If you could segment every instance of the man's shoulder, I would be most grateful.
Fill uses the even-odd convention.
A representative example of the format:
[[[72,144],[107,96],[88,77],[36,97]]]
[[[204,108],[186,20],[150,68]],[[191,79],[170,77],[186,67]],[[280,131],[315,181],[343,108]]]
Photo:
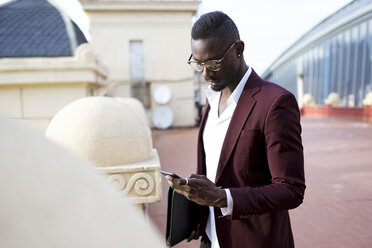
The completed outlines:
[[[269,81],[266,80],[262,78],[256,73],[253,71],[251,75],[252,76],[252,80],[250,83],[250,84],[252,88],[257,87],[259,88],[259,93],[266,95],[271,95],[276,96],[284,94],[292,94],[292,93],[283,87],[276,83]]]
[[[264,93],[270,93],[274,95],[291,94],[293,94],[292,93],[283,87],[276,83],[270,82],[271,81],[262,80],[262,85],[261,89],[263,92]]]
[[[255,99],[258,101],[263,101],[267,103],[270,102],[274,101],[282,96],[286,96],[291,98],[295,98],[293,94],[288,90],[281,86],[276,83],[271,82],[263,79],[260,79],[260,91],[255,95]]]

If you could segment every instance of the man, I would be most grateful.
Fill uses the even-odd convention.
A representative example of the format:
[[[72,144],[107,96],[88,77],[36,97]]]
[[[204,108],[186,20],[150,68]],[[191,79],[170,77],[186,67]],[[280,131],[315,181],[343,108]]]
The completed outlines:
[[[207,90],[207,102],[202,118],[198,140],[198,158],[197,173],[183,179],[167,176],[169,184],[178,192],[200,205],[209,207],[199,226],[201,230],[195,230],[190,238],[199,238],[199,231],[203,237],[201,247],[241,248],[252,247],[268,248],[266,247],[285,248],[294,247],[288,209],[293,209],[302,203],[305,190],[300,118],[297,102],[291,93],[279,86],[261,79],[251,67],[247,66],[243,58],[244,44],[240,39],[238,30],[234,23],[226,14],[216,11],[204,15],[193,25],[191,44],[192,53],[188,62],[193,68],[201,72],[203,76],[210,84]]]

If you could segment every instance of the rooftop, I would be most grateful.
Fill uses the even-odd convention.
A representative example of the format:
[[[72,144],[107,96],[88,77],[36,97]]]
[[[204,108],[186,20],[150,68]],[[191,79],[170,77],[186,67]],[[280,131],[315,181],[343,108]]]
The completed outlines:
[[[73,56],[75,50],[77,46],[87,41],[79,27],[65,14],[46,0],[14,0],[0,6],[0,57],[45,57],[68,56]]]

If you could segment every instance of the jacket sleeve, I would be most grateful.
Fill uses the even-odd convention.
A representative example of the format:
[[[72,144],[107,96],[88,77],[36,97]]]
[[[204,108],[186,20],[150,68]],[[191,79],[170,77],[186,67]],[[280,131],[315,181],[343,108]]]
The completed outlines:
[[[305,189],[304,166],[303,150],[301,138],[301,134],[300,115],[295,97],[291,93],[287,92],[278,96],[271,105],[266,115],[263,133],[264,135],[268,165],[271,175],[271,184],[255,187],[232,188],[230,189],[233,200],[233,212],[230,219],[238,219],[243,215],[262,214],[270,212],[294,208],[298,206],[302,203]]]

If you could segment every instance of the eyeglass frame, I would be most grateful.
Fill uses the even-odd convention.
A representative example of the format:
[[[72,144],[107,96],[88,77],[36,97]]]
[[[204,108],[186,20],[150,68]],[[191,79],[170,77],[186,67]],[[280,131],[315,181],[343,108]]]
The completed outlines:
[[[222,57],[221,59],[215,60],[217,59],[212,60],[208,60],[204,62],[200,62],[195,60],[191,61],[191,59],[193,55],[192,52],[187,62],[193,69],[200,72],[204,71],[204,67],[206,67],[208,70],[213,71],[215,72],[220,70],[221,68],[221,63],[224,59],[226,55],[235,45],[235,44],[239,42],[241,40],[235,40],[231,45],[226,51]],[[212,61],[216,63],[216,65],[218,65],[219,66],[217,70],[213,70],[208,67],[207,63]],[[193,63],[199,64],[202,66],[203,66],[201,71],[200,69],[200,71],[196,69],[191,65]]]

